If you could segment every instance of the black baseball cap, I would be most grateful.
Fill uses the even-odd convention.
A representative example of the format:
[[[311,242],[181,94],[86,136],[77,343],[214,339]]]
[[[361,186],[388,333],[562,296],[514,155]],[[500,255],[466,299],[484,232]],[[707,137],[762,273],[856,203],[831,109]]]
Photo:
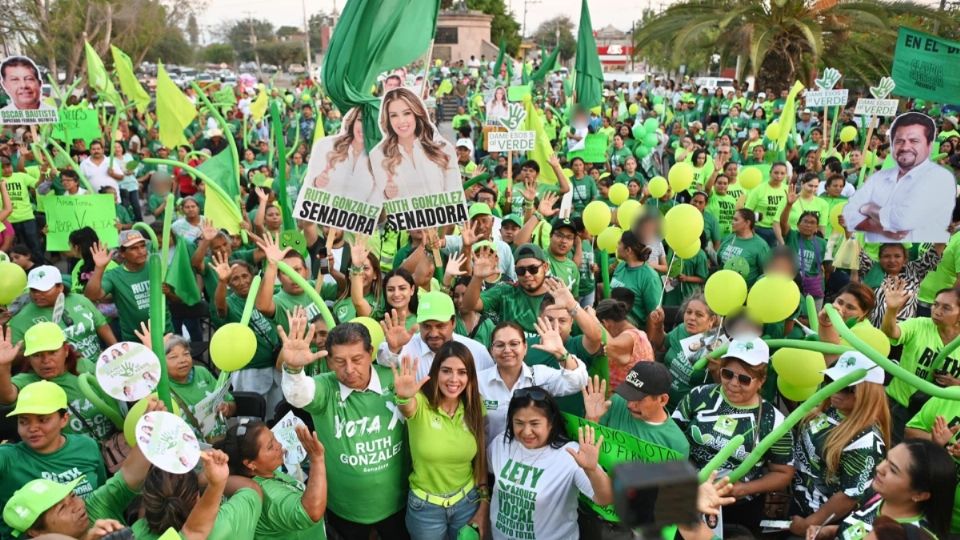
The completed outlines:
[[[622,383],[616,387],[615,392],[628,401],[638,401],[649,395],[660,395],[669,393],[672,378],[667,367],[657,362],[642,361],[635,364]]]
[[[552,230],[558,230],[562,228],[567,228],[571,230],[574,234],[578,234],[579,230],[576,223],[569,218],[560,218],[558,217],[552,221],[551,226]]]

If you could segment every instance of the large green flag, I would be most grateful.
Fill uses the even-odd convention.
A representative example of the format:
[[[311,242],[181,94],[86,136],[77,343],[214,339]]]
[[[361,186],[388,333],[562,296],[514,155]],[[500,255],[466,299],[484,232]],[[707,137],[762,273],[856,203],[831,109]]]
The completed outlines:
[[[190,260],[186,240],[178,237],[172,261],[168,265],[164,283],[170,286],[183,303],[188,306],[195,305],[200,302],[200,292]]]
[[[556,69],[556,65],[560,50],[557,46],[550,54],[542,57],[540,66],[530,77],[531,81],[538,83],[542,83],[545,79],[547,74]]]
[[[128,100],[134,103],[138,112],[143,113],[146,111],[151,99],[149,95],[137,79],[135,75],[132,62],[128,55],[118,48],[111,45],[111,51],[114,62],[114,69],[119,81],[121,90]]]
[[[499,80],[504,61],[505,54],[506,48],[506,40],[504,36],[500,42],[498,54],[495,61],[493,71],[493,75],[495,79]]]
[[[229,151],[224,150],[202,162],[197,169],[208,176],[227,196],[231,200],[238,200],[240,196],[239,188],[235,179],[236,177],[235,164]]]
[[[957,103],[960,98],[960,42],[953,41],[905,27],[900,27],[892,67],[892,76],[896,84],[893,94],[941,102]]]
[[[581,13],[579,25],[575,64],[576,78],[574,87],[575,91],[575,103],[584,108],[589,109],[601,105],[602,101],[603,72],[595,40],[593,35],[592,24],[587,0],[582,0]]]
[[[356,106],[362,106],[365,146],[370,150],[381,138],[378,122],[380,98],[374,96],[371,91],[379,75],[386,71],[406,65],[418,59],[426,50],[434,36],[440,0],[348,0],[332,35],[322,71],[322,77],[330,99],[339,110],[345,112]]]
[[[159,62],[156,91],[156,110],[160,141],[166,148],[174,148],[179,145],[188,145],[189,143],[183,132],[196,116],[197,112],[193,104],[181,91],[171,79],[161,63]]]
[[[555,153],[552,148],[548,137],[543,126],[543,122],[539,111],[528,96],[524,100],[524,104],[526,115],[525,120],[524,131],[533,131],[535,134],[535,140],[534,149],[528,153],[528,158],[537,162],[540,168],[539,178],[541,182],[552,184],[558,183],[557,177],[548,159]]]
[[[123,108],[123,102],[112,83],[102,61],[94,48],[87,42],[85,42],[85,52],[88,83],[98,94],[101,98],[119,108]]]

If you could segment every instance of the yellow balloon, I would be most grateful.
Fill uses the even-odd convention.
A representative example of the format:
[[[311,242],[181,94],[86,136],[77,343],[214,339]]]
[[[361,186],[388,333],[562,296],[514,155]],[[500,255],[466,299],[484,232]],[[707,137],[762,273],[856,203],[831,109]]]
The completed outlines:
[[[603,201],[593,201],[586,206],[582,215],[582,219],[585,229],[592,235],[597,235],[610,225],[611,215],[610,209]]]
[[[861,339],[878,352],[884,357],[888,357],[890,353],[891,347],[890,341],[882,331],[867,323],[862,323],[852,327],[852,333]]]
[[[766,137],[771,140],[775,140],[779,138],[780,134],[780,128],[779,123],[776,121],[771,123],[766,127],[765,132]]]
[[[642,206],[639,201],[633,199],[629,199],[622,202],[619,206],[616,214],[618,226],[622,229],[630,229],[636,219],[641,213]]]
[[[670,209],[664,218],[664,236],[669,246],[677,253],[698,240],[703,232],[704,224],[703,216],[698,209],[690,204],[679,204]]]
[[[780,392],[786,399],[796,402],[800,402],[805,401],[818,391],[819,386],[799,387],[793,385],[781,378],[778,378],[777,385]]]
[[[839,218],[843,211],[847,203],[846,201],[839,203],[832,208],[829,213],[829,219],[833,232],[843,231],[843,228],[839,222]]]
[[[664,196],[667,192],[669,185],[666,179],[661,176],[657,176],[652,178],[648,186],[648,190],[653,198],[658,199]]]
[[[704,289],[705,298],[710,309],[719,315],[724,316],[733,315],[741,309],[747,297],[748,287],[742,275],[732,270],[723,269],[710,276],[706,282]]]
[[[678,162],[671,167],[668,174],[669,184],[674,193],[678,193],[687,189],[691,186],[694,178],[694,168],[689,162]]]
[[[754,189],[756,187],[762,182],[763,178],[762,172],[757,167],[744,167],[738,175],[738,181],[743,189],[748,190]]]
[[[771,363],[778,376],[779,380],[783,380],[795,388],[817,386],[823,381],[824,377],[821,372],[826,369],[826,362],[822,353],[794,348],[781,348],[771,356]]]
[[[136,425],[140,418],[145,414],[147,405],[151,399],[159,399],[158,394],[154,393],[142,399],[131,407],[124,419],[123,426],[124,437],[129,446],[133,447],[137,446],[135,431]],[[173,409],[173,413],[180,416],[180,408],[175,398],[172,401]]]
[[[249,327],[238,323],[227,323],[216,331],[210,341],[209,350],[211,360],[220,370],[231,372],[239,370],[246,366],[253,358],[256,352],[257,344],[256,335]]]
[[[750,290],[747,299],[747,306],[750,316],[761,323],[774,323],[784,321],[795,312],[799,304],[801,297],[799,289],[795,282],[788,277],[777,275],[766,275],[758,280]]]
[[[623,231],[623,230],[615,226],[609,226],[598,235],[597,240],[597,246],[609,253],[616,253],[618,244]]]
[[[618,206],[626,200],[629,196],[629,191],[626,185],[618,183],[610,186],[608,193],[608,197],[611,203]]]
[[[378,350],[379,346],[385,339],[383,329],[377,321],[370,317],[356,317],[348,322],[360,324],[367,328],[371,338],[371,343],[374,351]]]
[[[27,277],[23,268],[16,264],[11,262],[0,262],[0,305],[8,305],[21,295],[24,291],[27,285]]]
[[[676,255],[683,260],[687,260],[691,259],[697,255],[700,251],[701,247],[699,240],[695,240],[694,242],[688,245],[681,249],[675,250]]]
[[[840,132],[839,137],[842,142],[851,142],[857,138],[857,129],[853,126],[844,126]]]

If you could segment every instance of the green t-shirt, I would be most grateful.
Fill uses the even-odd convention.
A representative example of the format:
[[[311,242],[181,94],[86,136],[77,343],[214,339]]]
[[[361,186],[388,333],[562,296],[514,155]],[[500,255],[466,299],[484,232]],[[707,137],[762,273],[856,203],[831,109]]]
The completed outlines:
[[[15,491],[34,479],[43,478],[61,483],[66,483],[84,477],[74,490],[75,494],[83,498],[89,497],[93,491],[106,482],[107,476],[98,445],[92,438],[83,435],[65,434],[65,443],[61,448],[50,454],[39,454],[27,446],[24,442],[0,445],[0,474],[4,480],[0,484],[0,507],[4,506]],[[11,530],[4,522],[0,522],[0,537],[9,538]]]
[[[869,536],[873,529],[873,523],[878,516],[883,515],[882,510],[884,499],[870,488],[859,501],[855,510],[840,522],[835,538],[842,540],[863,540]],[[925,530],[930,538],[937,538],[930,530],[931,525],[922,514],[904,518],[894,518],[898,523],[915,525]]]
[[[579,179],[573,177],[568,180],[570,180],[573,202],[573,209],[570,217],[576,217],[581,216],[587,204],[599,198],[599,191],[595,181],[591,176],[587,175]]]
[[[70,292],[83,295],[86,284],[89,280],[90,275],[92,275],[92,269],[88,272],[82,272],[83,261],[79,260],[74,266],[71,272],[70,287]],[[120,266],[112,260],[107,264],[104,273]]]
[[[960,232],[952,234],[942,254],[940,261],[933,271],[929,271],[920,284],[918,295],[918,300],[928,304],[932,304],[938,291],[953,287],[957,279],[957,274],[960,269]]]
[[[597,368],[594,364],[599,361],[606,361],[602,353],[602,347],[592,353],[585,348],[582,335],[568,337],[564,342],[564,346],[569,353],[583,361],[589,373],[594,373]],[[534,348],[534,344],[538,344],[542,341],[539,335],[535,335],[526,339],[527,351],[524,361],[528,366],[545,365],[555,369],[562,369],[554,356],[541,350]],[[585,410],[582,396],[579,392],[568,396],[554,396],[562,411],[581,417],[585,416]]]
[[[665,422],[658,424],[650,423],[634,417],[627,407],[627,401],[618,394],[614,393],[610,399],[611,405],[608,411],[599,421],[600,425],[623,431],[644,441],[652,443],[662,447],[669,448],[681,454],[686,459],[689,455],[690,447],[685,435],[673,419],[668,417]]]
[[[625,146],[619,149],[611,148],[610,161],[612,167],[623,167],[627,158],[633,155],[629,148]],[[619,183],[625,183],[629,180],[624,173],[622,173],[616,177],[615,181]],[[621,182],[621,177],[627,178]]]
[[[582,240],[582,255],[581,262],[579,266],[579,282],[578,290],[574,291],[574,296],[579,298],[587,295],[596,290],[596,277],[593,271],[593,266],[596,260],[595,250],[591,240]]]
[[[726,269],[732,269],[741,273],[750,286],[762,275],[767,260],[770,255],[770,249],[766,241],[757,235],[745,239],[731,233],[721,244],[718,256],[720,264]]]
[[[798,267],[801,275],[808,276],[815,276],[824,274],[822,266],[826,253],[827,244],[825,239],[815,235],[808,239],[803,239],[796,230],[791,230],[784,235],[785,245],[789,247],[797,255]]]
[[[95,521],[101,519],[113,519],[125,524],[125,513],[127,509],[139,493],[128,486],[122,474],[116,474],[107,479],[106,483],[98,488],[84,501],[90,525],[92,526]]]
[[[705,215],[709,214],[715,217],[717,222],[721,239],[732,233],[732,220],[735,212],[738,199],[729,193],[723,195],[713,192],[710,196],[705,211]]]
[[[101,351],[101,344],[97,329],[107,324],[106,317],[94,306],[92,302],[81,294],[72,293],[65,296],[64,301],[64,312],[59,323],[64,332],[67,340],[74,348],[82,359],[95,362]],[[28,329],[38,323],[52,321],[54,307],[42,308],[31,302],[26,305],[10,320],[9,325],[13,330],[13,342],[22,341],[24,335]]]
[[[870,426],[852,437],[843,448],[838,469],[833,475],[828,472],[826,458],[826,445],[828,437],[843,420],[843,415],[831,406],[801,426],[797,433],[798,438],[794,454],[797,473],[794,477],[794,499],[801,507],[803,515],[808,515],[820,509],[833,494],[841,493],[855,500],[860,498],[871,485],[875,467],[882,460],[886,450],[882,435],[877,425]]]
[[[350,296],[337,301],[333,306],[332,313],[337,322],[341,323],[350,321],[357,316],[356,309],[350,297]],[[371,293],[363,296],[375,312],[379,305],[375,295]]]
[[[712,214],[705,211],[703,212],[704,228],[704,233],[708,242],[711,244],[720,242],[724,236],[721,235],[718,219]]]
[[[553,276],[557,278],[570,289],[574,296],[578,297],[579,291],[580,269],[573,260],[570,253],[564,260],[558,260],[548,248],[546,255],[549,265],[549,275]]]
[[[687,332],[685,325],[681,323],[676,326],[666,335],[667,345],[667,350],[663,360],[671,375],[670,399],[668,405],[669,409],[674,409],[685,395],[689,393],[691,388],[707,382],[707,371],[705,367],[695,371],[693,367],[707,349],[701,347],[698,352],[688,357],[680,341],[692,336]]]
[[[690,444],[690,460],[698,470],[702,468],[738,434],[744,434],[744,443],[720,466],[719,471],[731,471],[738,467],[746,457],[750,455],[758,443],[784,422],[784,416],[771,402],[764,400],[759,406],[747,407],[734,406],[727,401],[720,385],[710,384],[693,388],[681,401],[673,414],[673,418],[685,433]],[[788,430],[762,457],[741,481],[747,482],[760,478],[765,474],[767,464],[791,465],[793,461],[793,434]],[[759,428],[753,429],[759,423]]]
[[[630,268],[625,262],[620,262],[615,269],[610,284],[612,288],[625,287],[635,294],[635,300],[629,315],[632,323],[639,328],[646,328],[647,316],[657,308],[660,302],[663,285],[660,277],[654,269],[646,264]]]
[[[831,206],[825,199],[818,197],[814,197],[811,201],[804,201],[801,197],[792,205],[789,217],[789,224],[791,228],[795,229],[801,215],[806,212],[815,212],[818,217],[818,225],[825,229],[829,223],[829,213]]]
[[[415,414],[407,419],[413,470],[409,479],[411,489],[419,489],[434,495],[450,493],[462,488],[473,480],[473,460],[478,450],[475,438],[466,422],[464,405],[461,401],[453,417],[431,407],[426,397],[422,392],[418,392],[415,397],[417,404]]]
[[[5,178],[8,193],[12,206],[12,212],[8,219],[11,224],[27,221],[34,219],[34,213],[29,190],[35,188],[38,182],[38,179],[28,174],[19,172],[14,172],[10,176]]]
[[[666,275],[673,280],[680,275],[698,277],[706,281],[709,275],[707,254],[701,249],[697,251],[696,255],[689,259],[682,259],[675,257],[672,249],[667,249],[667,260],[671,262]],[[671,290],[664,293],[663,305],[670,306],[680,306],[686,298],[703,290],[703,284],[697,283],[680,282],[676,279]]]
[[[253,477],[254,481],[260,486],[263,492],[262,511],[256,526],[255,538],[260,539],[325,540],[325,527],[323,518],[315,522],[311,519],[302,505],[301,500],[305,487],[303,483],[278,470],[272,478]]]
[[[931,434],[937,416],[943,416],[950,428],[960,424],[960,402],[936,397],[931,397],[914,417],[907,423],[905,427],[921,430]],[[950,532],[954,534],[960,533],[960,504],[956,503],[960,500],[960,483],[958,483],[953,509]]]
[[[276,327],[269,318],[265,317],[261,312],[254,307],[249,322],[249,326],[253,331],[257,341],[257,347],[253,358],[246,368],[257,369],[275,366],[275,351],[280,342],[276,331]],[[246,299],[242,298],[232,291],[227,296],[227,313],[226,322],[241,322]],[[311,301],[310,305],[316,307]]]
[[[481,298],[483,305],[483,311],[490,314],[498,320],[513,320],[524,329],[528,337],[536,335],[535,327],[543,295],[531,296],[518,286],[505,283],[501,283],[481,293]]]
[[[275,311],[273,317],[275,324],[281,326],[285,331],[289,331],[289,323],[287,317],[287,311],[291,311],[297,306],[303,307],[306,311],[307,320],[312,320],[321,313],[319,308],[304,291],[297,295],[292,295],[280,288],[274,295]],[[324,283],[321,287],[320,297],[324,299],[328,299],[336,296],[336,285],[332,284]],[[315,286],[311,280],[310,287]]]
[[[931,381],[935,370],[940,369],[944,370],[953,377],[960,378],[960,350],[953,351],[945,360],[942,366],[934,366],[933,361],[937,355],[944,347],[942,340],[932,319],[927,317],[916,317],[898,323],[901,333],[899,340],[890,340],[895,345],[903,345],[903,350],[900,361],[900,366],[907,371],[914,373],[922,379]],[[917,390],[899,377],[894,377],[887,387],[887,394],[903,406],[908,406],[910,396]]]
[[[207,540],[254,540],[256,527],[261,515],[262,503],[260,495],[252,489],[245,488],[238,491],[220,506],[213,528]],[[164,534],[151,531],[145,519],[141,518],[131,525],[135,540],[157,540]],[[178,532],[182,539],[183,534]]]
[[[753,189],[747,198],[745,207],[760,214],[760,217],[756,227],[772,228],[774,223],[778,222],[781,213],[786,204],[788,185],[783,181],[779,187],[774,187],[767,183],[763,183]]]
[[[111,294],[116,305],[120,322],[121,336],[121,341],[139,341],[134,332],[140,330],[140,323],[148,321],[150,314],[150,286],[149,265],[145,265],[137,272],[127,270],[123,265],[103,273],[101,287],[104,294]],[[166,309],[165,332],[173,332],[170,310]]]
[[[100,440],[114,433],[116,429],[112,422],[95,407],[86,397],[79,388],[78,377],[68,372],[48,380],[60,386],[66,393],[69,407],[71,408],[69,421],[63,433],[79,434],[88,435],[95,439]],[[18,374],[12,377],[12,382],[20,391],[29,384],[40,381],[42,379],[32,372]],[[115,401],[101,390],[99,386],[95,385],[94,390],[104,402],[111,404]],[[87,430],[83,421],[77,415],[81,415],[96,433],[92,434]]]
[[[182,404],[186,404],[191,413],[195,413],[195,405],[217,390],[217,379],[204,366],[194,365],[185,382],[180,383],[170,378],[169,383],[171,391],[178,397]],[[226,425],[222,420],[218,420],[213,430],[201,434],[205,436],[218,435],[226,433]],[[233,403],[234,399],[228,390],[224,397],[224,401]],[[192,426],[197,429],[202,426]],[[188,419],[188,424],[192,424]]]
[[[493,330],[496,325],[490,317],[481,314],[481,319],[475,327],[473,332],[468,332],[464,323],[461,317],[457,316],[455,322],[454,333],[471,338],[485,346],[489,347],[491,340]]]
[[[163,195],[151,192],[148,197],[148,203],[147,207],[150,214],[154,214],[160,207],[162,203],[166,200],[166,195]]]
[[[329,486],[349,486],[349,489],[328,489],[328,508],[337,515],[347,520],[364,524],[371,524],[382,520],[405,507],[407,495],[407,468],[408,450],[405,440],[405,424],[401,414],[394,404],[393,376],[390,370],[374,364],[369,387],[364,391],[352,391],[344,395],[334,373],[328,373],[314,377],[315,391],[314,400],[303,409],[312,415],[319,438],[324,443],[326,471]]]

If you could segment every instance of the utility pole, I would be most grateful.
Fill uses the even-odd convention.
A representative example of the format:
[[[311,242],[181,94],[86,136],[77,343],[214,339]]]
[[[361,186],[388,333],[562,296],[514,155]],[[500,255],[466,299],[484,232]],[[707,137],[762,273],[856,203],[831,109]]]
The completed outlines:
[[[524,10],[522,28],[522,39],[526,39],[526,25],[528,6],[530,4],[536,4],[540,3],[540,0],[524,0]]]
[[[312,59],[310,47],[310,31],[305,4],[305,0],[301,0],[303,19],[305,38],[304,45],[305,43],[306,62],[307,75],[311,80],[313,76],[312,63]]]
[[[255,62],[256,62],[258,74],[261,80],[264,79],[261,64],[257,48],[257,39],[254,27],[254,21],[252,12],[248,11],[245,12],[247,20],[251,45],[253,50]]]

